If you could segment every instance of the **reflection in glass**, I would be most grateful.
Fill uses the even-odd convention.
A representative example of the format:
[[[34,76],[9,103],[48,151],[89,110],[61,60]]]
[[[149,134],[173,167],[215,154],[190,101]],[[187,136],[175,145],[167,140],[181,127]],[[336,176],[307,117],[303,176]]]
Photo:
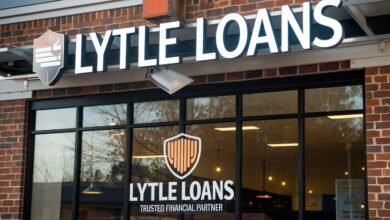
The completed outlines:
[[[297,119],[285,119],[281,120],[276,120],[245,122],[243,126],[254,126],[260,128],[257,130],[243,130],[243,178],[242,199],[243,219],[249,220],[254,219],[267,219],[271,220],[290,219],[297,219],[298,209],[298,177],[297,179],[298,150]]]
[[[126,123],[127,105],[125,104],[118,104],[116,105],[106,105],[102,106],[84,107],[83,112],[83,126],[85,127],[100,126],[106,126],[125,125]]]
[[[31,211],[31,220],[54,219],[70,219],[72,215],[72,210],[73,174],[75,147],[75,133],[61,133],[59,134],[53,134],[35,135],[34,155],[33,176]]]
[[[190,120],[213,119],[218,118],[225,118],[234,117],[236,111],[235,96],[220,96],[216,97],[205,97],[190,99],[187,100],[187,119]]]
[[[144,102],[134,103],[134,123],[151,123],[164,122],[179,121],[179,100],[165,100],[167,101],[162,101]]]
[[[235,130],[221,131],[215,128],[219,128],[235,127],[235,123],[216,123],[214,124],[209,124],[193,125],[187,126],[186,133],[198,137],[202,139],[202,148],[200,161],[192,174],[186,178],[186,181],[195,181],[230,180],[235,181]],[[197,214],[187,215],[184,219],[234,219],[234,199],[229,201],[225,201],[223,205],[223,211],[219,213],[207,212]],[[218,203],[218,201],[208,201],[208,203]],[[202,203],[198,201],[197,203]]]
[[[76,108],[65,108],[61,109],[45,110],[40,110],[36,111],[36,124],[35,129],[38,130],[49,130],[58,129],[75,128],[76,126]]]
[[[83,132],[82,139],[82,151],[80,183],[80,206],[79,211],[80,219],[120,219],[122,214],[125,186],[124,176],[125,178],[125,158],[126,136],[124,130],[105,130],[103,131],[93,131]]]
[[[305,145],[306,171],[306,209],[308,213],[305,219],[365,219],[365,189],[364,184],[365,172],[363,132],[363,119],[352,119],[332,120],[326,117],[319,117],[306,119]]]
[[[349,86],[337,87],[325,88],[309,89],[305,90],[305,112],[335,111],[363,109],[363,95],[362,86],[358,85],[356,86]]]
[[[132,170],[131,183],[135,184],[139,183],[158,182],[162,182],[177,181],[177,178],[172,175],[168,169],[165,162],[163,146],[164,140],[179,134],[179,127],[168,127],[135,128],[133,131]],[[150,213],[140,213],[140,202],[130,202],[130,207],[131,219],[146,219],[162,217],[163,216],[167,218],[173,218],[178,214]],[[157,204],[150,201],[144,202],[141,204]]]
[[[267,115],[278,114],[286,114],[297,113],[297,91],[289,91],[271,92],[263,93],[247,94],[243,95],[243,115],[246,116]]]

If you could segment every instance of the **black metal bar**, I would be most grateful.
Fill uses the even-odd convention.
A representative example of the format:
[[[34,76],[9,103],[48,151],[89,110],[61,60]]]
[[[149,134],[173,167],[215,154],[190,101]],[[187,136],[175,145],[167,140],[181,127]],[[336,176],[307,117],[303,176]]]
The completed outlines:
[[[364,177],[365,202],[365,219],[368,220],[369,218],[369,209],[368,204],[369,206],[368,199],[368,186],[367,167],[367,144],[366,125],[366,115],[367,114],[363,114],[363,146],[361,146],[365,149],[364,152],[364,156],[363,156],[365,163],[364,175],[365,179]],[[363,112],[365,113],[366,111],[366,90],[364,84],[362,85],[363,89]]]
[[[34,149],[35,135],[28,133],[27,140],[26,162],[25,169],[25,188],[24,193],[23,214],[23,218],[24,220],[28,220],[32,217],[30,215],[31,211],[32,199],[33,176],[34,154]],[[28,131],[32,131],[35,127],[35,124],[36,112],[31,110],[31,105],[29,105],[28,110],[29,119],[28,122],[29,122],[28,127]]]
[[[260,121],[258,120],[264,121],[268,120],[283,119],[296,119],[298,116],[298,114],[285,114],[281,115],[272,115],[254,116],[243,116],[242,119],[244,121]]]
[[[305,113],[302,115],[306,118],[311,117],[322,117],[338,115],[342,115],[357,114],[364,114],[364,110],[360,109],[361,110],[349,110],[337,111],[333,111],[315,112]]]
[[[76,132],[76,129],[75,128],[72,128],[68,129],[59,129],[47,130],[31,131],[30,130],[30,134],[36,135],[39,134],[47,134],[60,133],[75,132]]]
[[[243,136],[242,127],[242,95],[237,95],[236,98],[236,110],[237,114],[236,121],[236,149],[235,168],[236,166],[235,175],[236,186],[235,189],[235,219],[237,220],[241,220],[242,216],[241,209],[241,198],[242,176],[242,134]]]
[[[182,123],[186,125],[201,124],[207,124],[216,123],[220,123],[235,122],[236,120],[236,118],[221,118],[219,119],[211,119],[195,120],[185,121]]]
[[[304,220],[305,216],[305,200],[306,202],[305,193],[306,189],[305,188],[306,184],[305,183],[305,119],[303,115],[305,107],[305,92],[302,88],[298,92],[298,141],[299,145],[298,158],[298,169],[299,187],[298,191],[299,195],[299,212],[298,217],[299,215],[299,220]]]
[[[212,96],[225,95],[234,95],[241,92],[249,93],[287,90],[301,88],[299,87],[311,88],[328,87],[348,85],[360,85],[364,83],[364,71],[360,70],[355,70],[353,71],[332,73],[316,75],[311,75],[296,77],[273,78],[267,79],[255,80],[217,84],[195,85],[189,86],[183,89],[179,92],[173,95],[169,95],[163,92],[159,89],[141,90],[127,92],[123,92],[122,95],[102,94],[90,96],[73,97],[57,99],[38,100],[32,103],[32,110],[39,110],[61,108],[79,106],[89,106],[107,104],[112,104],[132,102],[138,102],[179,99],[184,97],[187,98],[214,95]]]
[[[126,156],[125,162],[126,166],[125,175],[125,188],[124,209],[124,215],[123,219],[125,220],[129,220],[130,218],[130,211],[129,190],[129,186],[131,182],[131,167],[132,159],[131,161],[132,152],[132,148],[133,130],[130,126],[133,122],[133,103],[131,103],[127,105],[127,117],[126,138],[126,153],[125,158]]]
[[[80,188],[80,177],[82,150],[82,131],[78,130],[80,129],[82,125],[83,115],[83,108],[81,107],[77,107],[76,123],[75,144],[76,142],[75,151],[74,172],[74,179],[73,183],[74,187],[73,191],[72,212],[72,218],[73,220],[77,220],[78,219],[79,207],[79,202],[80,192],[79,194]]]

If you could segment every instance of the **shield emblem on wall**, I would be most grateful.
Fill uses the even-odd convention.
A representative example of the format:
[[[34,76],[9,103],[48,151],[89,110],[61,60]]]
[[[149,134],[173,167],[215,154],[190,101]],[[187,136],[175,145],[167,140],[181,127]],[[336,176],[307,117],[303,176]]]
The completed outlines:
[[[67,47],[68,45],[66,36],[62,34],[56,33],[50,30],[49,30],[38,38],[34,40],[33,51],[33,71],[38,74],[39,79],[45,84],[51,86],[55,84],[60,78],[62,74],[63,70],[66,66],[67,62]]]
[[[193,172],[197,165],[200,159],[201,151],[201,138],[193,136],[186,134],[183,133],[167,139],[164,142],[164,153],[165,159],[167,166],[173,175],[180,179],[184,179]]]

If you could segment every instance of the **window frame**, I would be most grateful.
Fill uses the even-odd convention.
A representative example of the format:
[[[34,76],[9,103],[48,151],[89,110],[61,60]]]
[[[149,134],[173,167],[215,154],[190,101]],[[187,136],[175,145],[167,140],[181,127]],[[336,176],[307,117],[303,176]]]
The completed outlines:
[[[304,220],[306,211],[305,206],[305,118],[345,114],[363,114],[363,139],[364,146],[366,145],[365,138],[366,133],[365,126],[365,104],[363,104],[363,109],[326,112],[305,112],[305,89],[358,85],[362,86],[363,94],[363,103],[365,103],[364,72],[360,70],[353,71],[295,77],[288,77],[276,79],[266,79],[229,83],[197,85],[187,87],[177,94],[169,95],[158,89],[143,90],[114,94],[108,94],[33,101],[30,106],[30,117],[29,122],[27,167],[24,215],[24,219],[30,219],[32,172],[34,153],[34,136],[38,134],[55,133],[69,131],[76,131],[76,145],[74,173],[73,213],[73,219],[77,219],[79,198],[81,151],[81,136],[83,131],[122,129],[126,129],[126,155],[132,155],[132,137],[134,128],[168,126],[179,126],[179,132],[185,132],[187,125],[231,122],[236,124],[235,169],[235,193],[236,197],[235,204],[235,219],[242,219],[241,201],[242,173],[242,157],[243,133],[241,128],[244,122],[249,121],[283,119],[298,119],[298,142],[300,147],[298,151],[298,183],[299,203],[298,220]],[[298,108],[298,113],[275,115],[243,116],[243,94],[260,92],[286,91],[287,90],[297,90],[298,94],[297,98]],[[236,99],[236,117],[230,118],[191,120],[186,120],[187,110],[186,112],[187,99],[195,98],[221,96],[234,95]],[[133,124],[134,102],[159,101],[161,100],[179,100],[179,121],[138,124]],[[127,103],[127,125],[91,127],[86,128],[82,127],[83,107],[87,106],[117,104],[120,103]],[[42,110],[59,108],[76,107],[76,128],[72,129],[58,130],[35,131],[35,110]],[[129,210],[129,187],[125,188],[124,219],[128,219],[130,215]],[[131,156],[126,156],[126,186],[130,184],[131,170]],[[368,205],[367,176],[367,171],[365,171],[365,201]],[[368,220],[368,206],[366,206],[365,211]],[[367,162],[365,153],[365,164]]]

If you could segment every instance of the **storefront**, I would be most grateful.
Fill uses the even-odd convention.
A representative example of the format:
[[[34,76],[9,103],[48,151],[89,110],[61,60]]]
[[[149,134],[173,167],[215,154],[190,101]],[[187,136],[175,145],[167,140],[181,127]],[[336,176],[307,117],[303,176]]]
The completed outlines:
[[[311,220],[324,219],[384,219],[389,216],[389,135],[390,71],[389,28],[382,24],[389,17],[390,1],[349,1],[325,0],[308,3],[270,1],[165,1],[128,1],[80,3],[76,6],[64,0],[57,2],[43,1],[33,5],[13,5],[2,9],[6,15],[1,17],[0,84],[0,219],[119,219],[289,219]],[[27,12],[16,12],[21,6],[36,10],[30,19]]]

